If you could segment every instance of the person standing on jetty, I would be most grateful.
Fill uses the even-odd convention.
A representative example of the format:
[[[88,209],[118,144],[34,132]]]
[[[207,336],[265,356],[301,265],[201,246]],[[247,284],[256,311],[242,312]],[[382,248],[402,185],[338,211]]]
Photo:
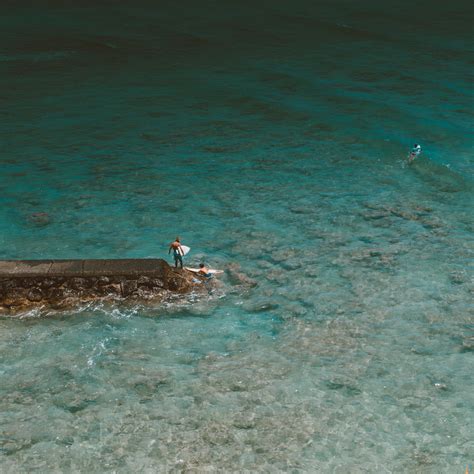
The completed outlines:
[[[179,262],[181,268],[183,268],[183,262],[182,258],[184,255],[184,251],[181,245],[179,237],[176,237],[175,241],[170,244],[169,250],[168,254],[170,254],[173,249],[173,253],[175,264],[175,268],[178,268],[178,264]]]

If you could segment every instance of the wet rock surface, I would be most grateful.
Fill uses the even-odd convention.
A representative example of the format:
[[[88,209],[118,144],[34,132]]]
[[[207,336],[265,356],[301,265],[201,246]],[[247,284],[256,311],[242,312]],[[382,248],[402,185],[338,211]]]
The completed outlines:
[[[47,306],[55,308],[65,308],[81,303],[96,300],[111,299],[124,300],[128,299],[161,300],[171,293],[187,293],[194,287],[192,275],[188,272],[170,267],[163,259],[123,259],[121,260],[48,260],[0,261],[0,310],[13,312],[33,306]]]

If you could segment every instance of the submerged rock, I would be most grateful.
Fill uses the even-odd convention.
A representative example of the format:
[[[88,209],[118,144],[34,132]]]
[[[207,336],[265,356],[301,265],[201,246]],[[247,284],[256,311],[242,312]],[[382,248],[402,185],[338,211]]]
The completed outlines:
[[[229,278],[233,284],[246,286],[249,287],[253,287],[257,286],[257,282],[243,273],[240,269],[240,264],[231,264],[226,268]]]
[[[29,218],[30,222],[40,227],[48,225],[51,223],[51,218],[49,214],[45,212],[38,212],[30,215]]]
[[[262,302],[248,306],[245,307],[246,311],[253,313],[266,312],[272,311],[276,310],[279,306],[278,304],[271,302]]]

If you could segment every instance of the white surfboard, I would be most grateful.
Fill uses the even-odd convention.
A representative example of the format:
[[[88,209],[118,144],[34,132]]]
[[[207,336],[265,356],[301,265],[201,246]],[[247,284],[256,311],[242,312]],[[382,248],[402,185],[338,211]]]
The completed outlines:
[[[190,247],[183,245],[181,245],[181,247],[183,251],[184,255],[186,255],[191,250]]]
[[[222,270],[212,269],[208,269],[209,274],[214,274],[216,275],[224,273],[224,271]],[[185,267],[185,269],[191,272],[195,273],[199,273],[201,269],[197,268]]]

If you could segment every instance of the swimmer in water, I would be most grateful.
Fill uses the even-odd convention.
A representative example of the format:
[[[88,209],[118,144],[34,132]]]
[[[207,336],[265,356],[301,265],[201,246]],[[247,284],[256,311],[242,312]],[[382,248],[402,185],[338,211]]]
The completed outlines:
[[[416,159],[421,153],[422,149],[420,145],[418,144],[414,144],[414,145],[408,156],[408,162],[410,163]]]

